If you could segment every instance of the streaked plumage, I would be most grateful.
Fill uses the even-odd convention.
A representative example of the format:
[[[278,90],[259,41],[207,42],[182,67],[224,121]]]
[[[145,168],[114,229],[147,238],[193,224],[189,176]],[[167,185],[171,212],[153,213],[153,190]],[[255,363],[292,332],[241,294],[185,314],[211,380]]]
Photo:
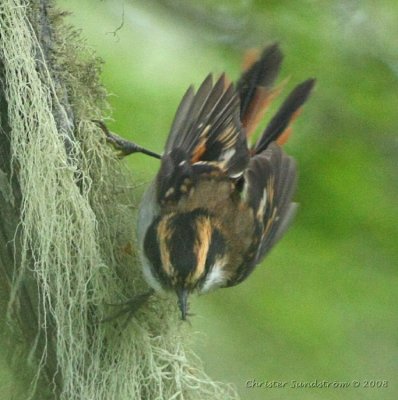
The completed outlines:
[[[254,62],[244,73],[236,85],[227,84],[223,75],[214,83],[210,74],[196,92],[191,86],[185,94],[179,106],[166,143],[159,172],[144,196],[139,215],[138,234],[142,252],[145,275],[150,285],[156,290],[169,290],[177,293],[183,320],[186,316],[188,294],[194,291],[205,292],[220,287],[233,286],[243,281],[266,255],[287,229],[294,215],[297,206],[292,201],[296,183],[296,168],[294,160],[283,151],[281,144],[288,135],[291,123],[308,97],[315,82],[312,78],[297,86],[287,98],[270,122],[255,145],[249,148],[248,139],[256,128],[268,105],[280,90],[273,86],[282,61],[282,55],[277,45],[272,45],[264,50],[258,61]]]

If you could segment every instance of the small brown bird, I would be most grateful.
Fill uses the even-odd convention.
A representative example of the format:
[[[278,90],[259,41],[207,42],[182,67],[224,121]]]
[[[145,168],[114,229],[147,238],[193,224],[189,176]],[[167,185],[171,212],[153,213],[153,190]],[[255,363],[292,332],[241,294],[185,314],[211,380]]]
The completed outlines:
[[[160,171],[144,195],[139,213],[138,236],[142,252],[143,272],[150,286],[156,291],[174,291],[177,295],[182,318],[186,320],[188,295],[193,292],[205,293],[220,287],[234,286],[244,281],[285,232],[291,222],[297,206],[291,201],[296,185],[296,166],[294,160],[285,153],[281,146],[289,135],[291,123],[308,97],[315,83],[315,79],[309,79],[295,87],[271,120],[255,144],[249,148],[248,140],[262,118],[269,104],[280,91],[274,85],[283,57],[278,45],[274,44],[264,49],[259,59],[251,63],[235,85],[228,84],[223,74],[214,84],[211,74],[207,77],[196,92],[191,86],[185,94],[177,110],[162,157],[109,133],[107,138],[125,154],[139,151],[161,159]]]

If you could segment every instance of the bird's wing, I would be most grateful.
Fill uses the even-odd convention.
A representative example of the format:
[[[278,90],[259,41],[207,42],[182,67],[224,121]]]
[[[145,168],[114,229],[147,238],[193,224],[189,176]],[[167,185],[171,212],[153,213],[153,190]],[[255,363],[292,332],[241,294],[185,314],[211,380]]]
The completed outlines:
[[[210,74],[195,93],[191,86],[185,94],[179,106],[170,131],[157,180],[158,184],[158,201],[167,200],[176,201],[181,195],[181,185],[187,186],[184,181],[189,184],[194,184],[194,178],[202,174],[220,173],[225,176],[236,177],[242,174],[249,160],[249,154],[245,135],[241,126],[239,97],[232,85],[226,86],[224,75],[220,77],[214,85]]]
[[[165,154],[169,153],[174,149],[178,148],[188,154],[190,163],[205,162],[215,163],[229,174],[233,174],[243,170],[248,160],[245,137],[242,131],[239,112],[239,99],[233,86],[227,85],[223,74],[214,85],[210,74],[200,86],[196,95],[191,86],[184,96],[176,113],[165,148]]]
[[[247,201],[249,206],[252,207],[257,219],[262,221],[263,226],[261,243],[255,261],[256,264],[261,261],[272,247],[281,237],[289,226],[294,215],[297,205],[291,201],[296,187],[297,174],[296,173],[296,165],[294,159],[287,155],[278,144],[272,143],[265,151],[253,157],[249,165],[247,173]]]

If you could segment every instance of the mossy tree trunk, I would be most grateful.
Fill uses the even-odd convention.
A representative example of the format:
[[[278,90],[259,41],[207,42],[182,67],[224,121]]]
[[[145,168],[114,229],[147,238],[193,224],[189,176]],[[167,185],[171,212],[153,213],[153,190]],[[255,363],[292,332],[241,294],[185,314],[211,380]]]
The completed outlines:
[[[48,14],[49,0],[35,1],[31,5],[5,1],[0,7],[0,24],[1,28],[0,45],[0,242],[0,312],[2,316],[0,324],[0,344],[2,351],[3,363],[8,371],[1,371],[7,381],[2,393],[1,398],[19,398],[31,396],[36,392],[38,398],[42,399],[59,395],[61,386],[61,375],[56,373],[57,369],[56,351],[50,326],[44,336],[40,331],[37,281],[32,271],[20,271],[22,260],[21,226],[23,201],[23,192],[18,176],[19,166],[17,160],[13,157],[11,144],[13,131],[12,121],[9,120],[9,102],[7,97],[11,91],[9,86],[16,82],[9,82],[7,71],[10,61],[4,51],[19,34],[23,41],[23,33],[17,31],[19,26],[12,26],[12,20],[15,16],[11,10],[24,6],[26,11],[25,22],[36,36],[35,52],[43,52],[43,61],[50,57],[53,43],[51,22]],[[46,65],[37,59],[37,69],[43,72]],[[45,362],[39,375],[40,358],[45,354]],[[67,96],[63,96],[63,105],[70,110]],[[59,115],[56,121],[60,124],[65,123]],[[11,303],[10,301],[13,293],[17,294]],[[16,73],[20,72],[17,64],[15,64]],[[62,84],[59,76],[56,81]],[[16,53],[19,45],[15,43]],[[16,283],[18,274],[21,279]],[[24,63],[23,58],[18,61]],[[38,390],[34,389],[38,384]]]
[[[100,320],[114,312],[107,304],[121,302],[147,290],[141,274],[135,251],[132,183],[104,141],[103,134],[91,120],[102,119],[107,108],[105,91],[99,83],[97,59],[85,47],[74,30],[64,24],[62,12],[56,10],[50,0],[2,0],[0,5],[0,303],[2,316],[0,342],[4,358],[7,362],[7,388],[0,394],[2,398],[39,398],[116,400],[133,399],[224,399],[237,398],[234,391],[209,379],[203,371],[199,361],[187,348],[184,331],[189,328],[179,321],[174,298],[154,297],[129,322],[122,318],[103,324]]]

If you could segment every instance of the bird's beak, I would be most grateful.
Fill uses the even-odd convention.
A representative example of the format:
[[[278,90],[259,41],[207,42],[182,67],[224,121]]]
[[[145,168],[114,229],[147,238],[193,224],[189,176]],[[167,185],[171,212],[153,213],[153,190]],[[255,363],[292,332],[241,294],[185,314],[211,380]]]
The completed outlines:
[[[187,308],[188,303],[187,302],[188,295],[189,293],[187,289],[185,288],[179,288],[181,289],[177,289],[178,303],[181,313],[181,318],[182,320],[186,320]]]

